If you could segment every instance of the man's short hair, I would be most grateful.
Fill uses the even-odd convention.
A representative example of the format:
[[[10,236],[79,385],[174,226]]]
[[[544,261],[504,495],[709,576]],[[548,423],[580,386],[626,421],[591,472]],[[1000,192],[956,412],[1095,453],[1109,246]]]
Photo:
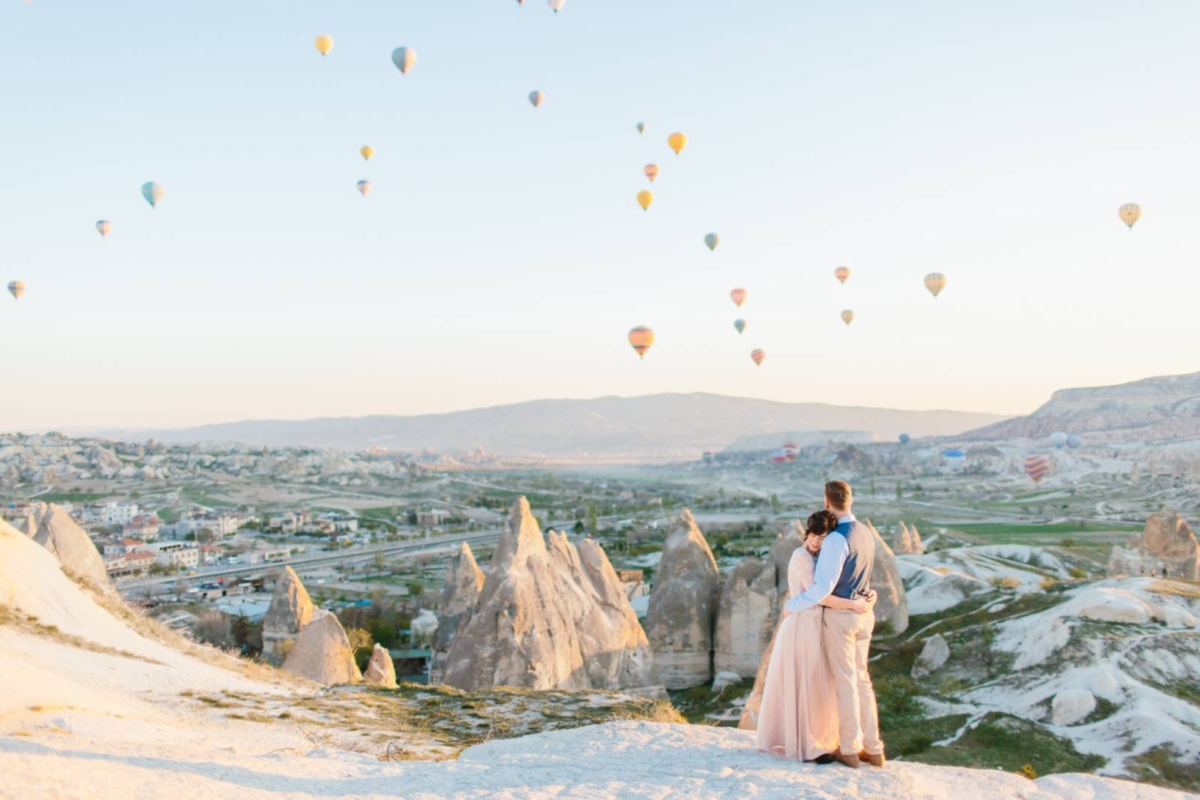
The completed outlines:
[[[849,508],[853,501],[853,496],[851,487],[846,481],[840,480],[827,481],[824,488],[825,498],[832,507],[844,510]]]

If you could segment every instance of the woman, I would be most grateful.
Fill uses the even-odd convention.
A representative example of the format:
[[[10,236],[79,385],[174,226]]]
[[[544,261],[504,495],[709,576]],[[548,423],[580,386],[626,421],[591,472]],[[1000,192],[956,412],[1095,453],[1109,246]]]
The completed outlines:
[[[835,689],[822,646],[822,609],[818,606],[796,614],[787,614],[778,626],[765,679],[755,744],[759,750],[790,759],[812,761],[834,752],[838,745],[838,721]],[[789,598],[801,594],[812,583],[816,559],[825,536],[837,526],[837,519],[829,510],[822,510],[811,515],[806,522],[804,545],[793,552],[788,569]],[[830,596],[821,605],[865,613],[873,603],[874,598],[849,600]]]

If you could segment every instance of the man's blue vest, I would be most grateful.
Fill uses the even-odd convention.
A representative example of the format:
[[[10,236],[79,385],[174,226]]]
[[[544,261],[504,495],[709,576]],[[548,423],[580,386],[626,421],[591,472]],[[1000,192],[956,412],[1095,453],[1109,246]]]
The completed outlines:
[[[843,599],[852,599],[857,593],[869,591],[875,551],[874,535],[870,528],[856,520],[838,525],[830,535],[840,535],[846,538],[848,545],[848,553],[838,580],[832,594]]]

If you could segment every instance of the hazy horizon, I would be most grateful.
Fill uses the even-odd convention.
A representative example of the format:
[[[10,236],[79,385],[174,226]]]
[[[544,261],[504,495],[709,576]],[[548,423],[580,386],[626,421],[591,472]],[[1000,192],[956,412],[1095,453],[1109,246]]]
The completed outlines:
[[[0,7],[0,22],[10,34],[0,65],[12,77],[0,146],[9,157],[0,215],[5,250],[0,281],[24,280],[29,290],[19,301],[0,295],[0,338],[10,391],[0,392],[0,430],[177,428],[244,420],[442,413],[550,397],[573,399],[694,391],[789,402],[1024,415],[1059,390],[1197,370],[1188,352],[1200,275],[1190,264],[1200,200],[1185,177],[1198,171],[1200,59],[1190,32],[1200,27],[1200,6],[1145,9],[1124,3],[1010,4],[1001,12],[940,0],[906,6],[818,7],[778,0],[753,4],[572,0],[556,15],[540,0],[339,6],[307,0],[219,6],[39,0]],[[638,323],[653,326],[659,339],[641,362],[624,337]],[[401,44],[418,50],[416,68],[401,77],[389,56]],[[1131,233],[1116,216],[1122,202],[1140,202],[1144,216]],[[167,191],[156,211],[143,202],[138,187],[154,179]],[[927,272],[945,272],[949,285],[935,301],[920,283]],[[691,139],[678,158],[665,145],[676,129]],[[318,34],[332,35],[335,49],[323,59],[312,44]],[[647,213],[633,199],[643,187],[656,193]],[[740,310],[728,300],[734,286],[750,291]],[[662,170],[652,187],[641,172],[652,161]],[[536,112],[525,97],[536,88],[547,96]],[[106,241],[93,228],[101,218],[115,225]],[[838,265],[852,269],[845,287],[832,278]],[[716,253],[702,243],[710,230],[722,236]],[[768,351],[760,369],[748,357],[756,346]],[[354,190],[359,178],[373,181],[369,198]],[[837,316],[844,307],[857,313],[849,328]],[[368,143],[377,149],[369,164],[357,152]]]

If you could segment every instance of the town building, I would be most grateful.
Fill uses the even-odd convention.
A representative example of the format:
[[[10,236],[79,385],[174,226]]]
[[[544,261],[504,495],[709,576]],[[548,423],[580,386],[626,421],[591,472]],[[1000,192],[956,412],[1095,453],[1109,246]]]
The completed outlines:
[[[139,506],[135,503],[108,502],[104,504],[92,504],[85,507],[82,515],[84,524],[94,524],[110,526],[123,526],[133,520],[139,513]]]

